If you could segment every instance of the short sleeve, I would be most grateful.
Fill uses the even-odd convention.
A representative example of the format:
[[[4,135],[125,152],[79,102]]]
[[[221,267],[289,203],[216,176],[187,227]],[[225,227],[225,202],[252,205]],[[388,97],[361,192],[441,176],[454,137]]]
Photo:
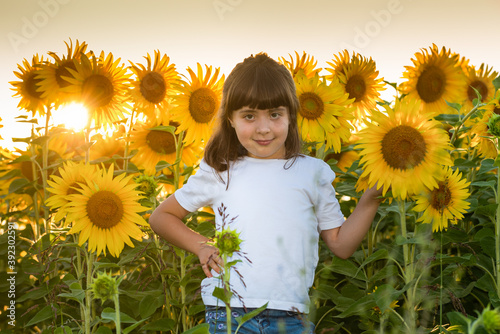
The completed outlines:
[[[329,165],[322,161],[320,161],[316,179],[317,185],[316,201],[315,206],[316,214],[318,221],[320,231],[336,228],[341,226],[345,220],[344,216],[340,208],[340,205],[336,197],[336,193],[332,183],[335,178],[335,174],[332,170]]]
[[[202,160],[198,169],[194,175],[190,176],[186,183],[179,189],[175,193],[176,199],[181,206],[189,212],[193,212],[203,207],[211,206],[215,197],[219,191],[223,182],[217,178],[216,171]]]

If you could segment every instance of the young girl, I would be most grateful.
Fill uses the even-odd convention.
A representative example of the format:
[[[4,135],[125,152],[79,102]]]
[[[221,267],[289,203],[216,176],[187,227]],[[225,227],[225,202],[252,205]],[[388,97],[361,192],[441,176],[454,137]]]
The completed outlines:
[[[381,192],[372,187],[364,193],[352,214],[345,220],[341,212],[332,184],[335,174],[324,161],[301,154],[297,120],[299,104],[293,79],[289,70],[263,53],[247,58],[235,67],[225,81],[217,129],[208,143],[197,173],[188,179],[187,183],[164,201],[152,214],[149,221],[152,229],[165,240],[198,256],[207,278],[202,281],[202,297],[207,309],[207,318],[211,333],[226,333],[225,305],[212,295],[215,287],[220,287],[221,281],[218,276],[222,262],[217,249],[209,244],[207,238],[189,229],[182,220],[188,213],[210,205],[216,214],[216,228],[221,229],[222,218],[218,212],[218,207],[226,206],[226,214],[235,218],[230,227],[240,232],[241,250],[245,255],[235,267],[242,277],[231,275],[230,285],[234,293],[230,304],[233,318],[268,303],[268,308],[258,316],[245,323],[239,333],[277,333],[279,327],[286,333],[313,332],[314,326],[301,315],[309,312],[309,290],[312,285],[318,260],[318,243],[320,234],[332,253],[341,258],[349,258],[360,244],[370,226],[378,208]],[[233,330],[238,326],[234,321]]]

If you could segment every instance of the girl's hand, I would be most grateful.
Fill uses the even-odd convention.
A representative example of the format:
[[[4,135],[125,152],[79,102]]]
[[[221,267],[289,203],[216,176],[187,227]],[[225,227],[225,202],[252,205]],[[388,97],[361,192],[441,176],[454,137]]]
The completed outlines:
[[[219,257],[219,250],[215,247],[209,244],[202,244],[199,250],[198,256],[204,272],[207,277],[213,277],[213,276],[210,270],[212,269],[219,273],[220,273],[223,266],[223,261],[221,257]]]

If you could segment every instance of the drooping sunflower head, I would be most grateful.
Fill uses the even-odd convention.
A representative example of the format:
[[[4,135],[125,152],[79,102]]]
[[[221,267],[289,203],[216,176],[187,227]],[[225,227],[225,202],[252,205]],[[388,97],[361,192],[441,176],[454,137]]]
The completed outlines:
[[[171,96],[172,84],[176,82],[180,78],[173,64],[169,64],[170,59],[167,55],[163,55],[157,50],[154,54],[154,58],[153,62],[150,55],[144,56],[147,62],[147,66],[140,64],[135,64],[131,62],[131,69],[135,75],[135,79],[132,82],[133,89],[130,92],[136,107],[148,117],[153,119],[157,119],[160,123],[164,122],[168,122],[169,118],[168,111],[171,106],[172,99]]]
[[[120,64],[120,59],[114,60],[113,55],[111,53],[106,56],[102,51],[99,57],[93,56],[89,58],[84,54],[81,55],[80,61],[74,61],[76,70],[68,69],[72,76],[71,78],[65,77],[69,85],[61,89],[65,92],[74,94],[74,98],[86,106],[89,111],[90,117],[97,127],[104,125],[109,126],[118,121],[122,120],[128,112],[128,105],[126,102],[128,94],[128,81],[129,77],[123,64]]]
[[[114,177],[114,168],[112,164],[109,169],[103,170],[98,176],[79,184],[78,194],[70,195],[66,210],[68,212],[67,221],[71,222],[72,226],[69,233],[79,233],[79,246],[88,241],[88,249],[98,255],[102,253],[106,254],[106,248],[112,256],[118,257],[126,244],[134,248],[131,238],[142,241],[142,232],[139,226],[148,226],[139,213],[146,211],[148,208],[141,206],[139,202],[141,195],[136,189],[137,184],[131,181],[132,176],[127,176],[123,173]]]
[[[174,102],[176,106],[171,111],[172,115],[171,120],[179,124],[179,132],[189,130],[185,135],[184,139],[188,143],[194,142],[198,144],[206,142],[212,133],[215,116],[219,108],[224,80],[224,74],[219,79],[219,67],[213,71],[211,66],[206,66],[206,72],[204,75],[202,66],[197,63],[197,74],[190,68],[186,68],[190,76],[189,82],[182,80],[173,87],[179,92],[173,96]]]
[[[40,72],[38,78],[41,79],[40,86],[40,92],[42,93],[42,97],[46,98],[50,101],[55,103],[56,107],[63,103],[71,102],[71,95],[62,91],[60,89],[69,85],[70,83],[65,79],[72,76],[69,70],[76,71],[75,61],[78,62],[83,53],[90,57],[90,53],[86,51],[88,44],[84,42],[80,44],[77,39],[76,44],[73,48],[73,43],[71,39],[69,45],[66,41],[67,53],[62,58],[54,52],[48,52],[54,62],[52,63],[45,63]]]
[[[235,132],[230,122],[233,112],[244,107],[259,109],[270,109],[280,107],[287,107],[290,124],[285,146],[286,150],[285,157],[289,158],[299,153],[301,148],[297,122],[297,114],[299,107],[294,81],[290,72],[287,68],[264,53],[260,53],[246,58],[243,62],[237,64],[228,76],[224,84],[221,103],[216,130],[205,151],[205,158],[208,164],[220,171],[225,170],[227,164],[223,161],[231,161],[246,154],[238,140]],[[224,146],[218,146],[221,142]]]
[[[359,132],[360,139],[357,147],[361,149],[361,157],[360,164],[364,168],[361,177],[368,177],[368,184],[371,188],[376,185],[379,189],[383,187],[384,195],[391,187],[394,197],[405,199],[409,195],[417,193],[425,186],[432,189],[438,186],[439,177],[435,172],[442,165],[452,165],[449,150],[451,148],[448,135],[441,127],[439,123],[426,115],[419,112],[421,102],[405,99],[395,104],[394,110],[386,106],[385,112],[377,111],[372,115],[371,123],[367,122],[367,126]]]
[[[433,227],[433,231],[438,231],[447,229],[449,222],[456,223],[457,220],[463,218],[463,214],[466,212],[470,205],[466,200],[469,196],[469,182],[463,178],[458,169],[454,171],[449,167],[444,167],[437,172],[442,176],[437,187],[430,189],[426,188],[422,193],[415,196],[416,200],[416,205],[413,210],[417,212],[422,212],[422,216],[417,220],[426,223],[431,223]]]
[[[358,122],[365,118],[376,105],[377,101],[380,101],[380,91],[385,90],[383,78],[378,78],[379,71],[377,71],[375,61],[366,58],[354,52],[350,58],[348,51],[344,50],[344,52],[338,54],[333,61],[327,63],[332,67],[326,68],[332,74],[326,78],[331,80],[334,76],[338,76],[341,85],[349,96],[349,98],[354,99],[353,105],[356,107],[355,112],[356,118]]]
[[[116,164],[120,167],[123,167],[124,163],[125,147],[125,128],[122,124],[115,128],[113,132],[109,132],[105,135],[99,133],[92,136],[91,140],[93,143],[89,153],[90,160],[95,163],[96,162],[103,163],[109,167],[110,162]]]
[[[101,299],[101,303],[103,303],[107,300],[113,300],[119,293],[118,287],[121,280],[114,277],[109,274],[105,272],[103,273],[98,273],[97,278],[94,278],[91,287],[93,295],[96,299]]]
[[[493,115],[500,115],[500,91],[497,91],[495,98],[491,99],[485,106],[481,107],[482,115],[474,124],[471,129],[472,138],[470,143],[471,147],[477,147],[481,157],[494,159],[498,156],[497,147],[497,140],[490,130],[490,126],[494,126],[495,122],[492,120]]]
[[[464,90],[465,78],[460,60],[459,55],[453,54],[444,47],[440,50],[435,44],[430,49],[423,49],[415,54],[416,59],[412,59],[414,66],[405,66],[406,70],[403,74],[403,78],[407,80],[401,84],[399,88],[403,94],[407,94],[410,98],[422,101],[422,111],[425,113],[430,113],[433,117],[439,114],[455,112],[447,104],[447,102],[462,103],[462,93]]]
[[[25,59],[23,60],[22,65],[18,64],[19,72],[14,71],[14,73],[21,81],[14,81],[10,82],[15,92],[14,97],[21,97],[18,107],[27,111],[31,111],[34,117],[37,113],[40,116],[44,116],[46,112],[45,109],[48,104],[47,98],[43,97],[40,87],[42,81],[40,75],[44,61],[42,56],[39,59],[38,55],[33,55],[31,62]]]
[[[333,148],[338,153],[341,149],[342,142],[347,142],[350,138],[353,127],[350,121],[354,119],[352,112],[354,108],[348,107],[353,101],[353,99],[349,99],[348,94],[344,92],[337,78],[333,78],[331,83],[327,84],[325,80],[321,80],[318,74],[311,78],[299,73],[295,78],[299,103],[298,122],[302,138],[306,142],[316,143],[319,147],[326,143],[326,149]]]
[[[317,62],[313,56],[309,55],[304,51],[301,57],[295,50],[295,60],[290,54],[289,56],[290,60],[288,60],[283,57],[279,57],[278,59],[291,73],[294,77],[301,71],[309,78],[320,72],[322,68],[317,68]]]
[[[162,161],[172,165],[179,163],[183,166],[193,166],[199,161],[202,149],[202,147],[194,143],[188,144],[184,142],[180,141],[179,135],[174,133],[178,130],[178,124],[173,122],[167,125],[160,124],[154,121],[143,123],[136,123],[131,133],[131,144],[130,146],[132,150],[137,150],[137,153],[132,157],[131,161],[141,169],[144,169],[144,173],[148,175],[153,175],[157,174],[156,165]],[[179,161],[177,161],[178,145],[182,145],[182,150],[178,149],[182,154]]]

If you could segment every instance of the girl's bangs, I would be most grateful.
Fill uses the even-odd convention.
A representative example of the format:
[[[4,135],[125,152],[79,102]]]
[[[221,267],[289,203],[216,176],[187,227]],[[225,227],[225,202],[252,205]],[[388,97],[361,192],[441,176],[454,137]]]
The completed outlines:
[[[237,110],[243,107],[248,107],[258,109],[271,109],[283,106],[290,108],[294,104],[293,100],[297,97],[289,95],[292,93],[295,94],[295,90],[289,88],[289,83],[278,76],[274,76],[271,78],[265,78],[257,76],[248,76],[237,85],[233,85],[233,89],[232,92],[228,92],[227,103],[228,111],[232,111]]]

